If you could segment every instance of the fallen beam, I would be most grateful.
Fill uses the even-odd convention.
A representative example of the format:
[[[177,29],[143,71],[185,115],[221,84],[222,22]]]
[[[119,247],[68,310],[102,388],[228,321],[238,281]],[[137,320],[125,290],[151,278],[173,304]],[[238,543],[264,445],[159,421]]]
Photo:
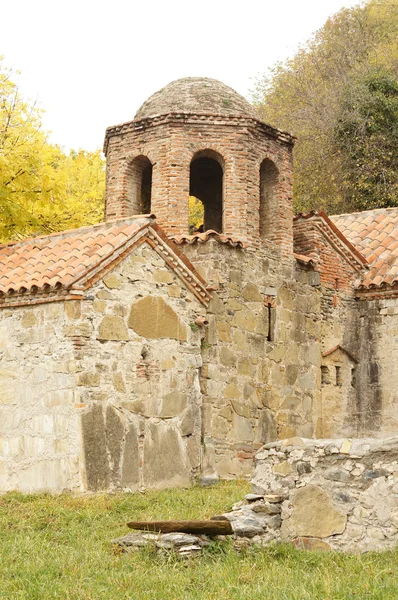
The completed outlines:
[[[211,535],[233,535],[233,530],[231,524],[227,519],[223,520],[208,520],[186,521],[136,521],[128,522],[127,526],[132,529],[164,533],[172,533],[176,532],[185,533]]]

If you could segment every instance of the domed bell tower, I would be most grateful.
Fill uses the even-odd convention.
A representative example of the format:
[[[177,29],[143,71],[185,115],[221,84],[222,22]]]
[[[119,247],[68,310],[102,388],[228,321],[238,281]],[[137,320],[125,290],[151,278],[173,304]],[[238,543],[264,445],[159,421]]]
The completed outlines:
[[[150,97],[137,112],[133,121],[107,128],[104,149],[107,160],[106,219],[111,219],[152,212],[168,236],[188,235],[188,200],[190,195],[195,196],[204,204],[204,230],[212,229],[238,239],[252,247],[266,245],[280,251],[284,255],[292,255],[292,157],[293,137],[260,121],[252,106],[231,88],[216,80],[205,78],[184,78],[171,83]]]

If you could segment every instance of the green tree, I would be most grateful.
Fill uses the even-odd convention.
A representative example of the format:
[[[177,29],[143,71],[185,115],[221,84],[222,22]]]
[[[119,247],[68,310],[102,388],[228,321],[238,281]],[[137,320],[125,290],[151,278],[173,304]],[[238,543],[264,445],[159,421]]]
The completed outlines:
[[[358,190],[354,193],[356,162],[348,159],[348,138],[344,144],[341,135],[341,123],[347,116],[347,108],[353,96],[363,107],[363,111],[357,110],[357,115],[361,114],[362,122],[357,128],[363,128],[366,120],[366,107],[369,100],[369,77],[382,73],[392,81],[398,81],[398,0],[370,0],[366,3],[349,9],[344,9],[329,19],[310,41],[285,63],[279,63],[264,77],[257,81],[254,93],[254,101],[262,118],[282,129],[290,131],[298,138],[294,154],[295,164],[295,210],[307,210],[320,207],[331,213],[363,208],[363,204],[359,200]],[[372,165],[374,169],[384,168],[380,156],[378,161]],[[380,178],[376,172],[367,180],[377,182]],[[394,186],[388,191],[384,190],[392,202]],[[372,197],[377,197],[378,187],[376,183]],[[383,134],[390,135],[386,128]]]
[[[46,132],[42,129],[41,112],[36,106],[25,101],[21,97],[17,85],[12,80],[12,74],[5,66],[0,56],[0,241],[6,241],[10,239],[94,223],[102,218],[105,179],[104,164],[99,152],[90,153],[82,151],[65,154],[58,146],[50,144]]]
[[[376,71],[348,88],[341,107],[341,115],[335,130],[335,143],[341,159],[341,174],[347,200],[350,204],[350,208],[363,210],[376,207],[396,206],[398,202],[398,80],[383,71]]]

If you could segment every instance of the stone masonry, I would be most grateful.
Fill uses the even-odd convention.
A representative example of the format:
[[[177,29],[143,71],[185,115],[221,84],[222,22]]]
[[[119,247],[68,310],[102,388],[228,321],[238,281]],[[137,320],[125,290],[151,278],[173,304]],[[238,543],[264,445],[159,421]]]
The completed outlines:
[[[322,212],[294,217],[292,211],[292,150],[295,138],[260,121],[248,102],[228,86],[207,78],[186,78],[170,84],[146,100],[132,121],[107,129],[104,148],[107,158],[106,223],[0,246],[0,491],[136,489],[188,485],[200,476],[208,480],[250,475],[258,448],[285,438],[384,438],[398,433],[398,208],[329,217]],[[195,193],[204,206],[204,224],[195,232],[188,232],[188,199]]]

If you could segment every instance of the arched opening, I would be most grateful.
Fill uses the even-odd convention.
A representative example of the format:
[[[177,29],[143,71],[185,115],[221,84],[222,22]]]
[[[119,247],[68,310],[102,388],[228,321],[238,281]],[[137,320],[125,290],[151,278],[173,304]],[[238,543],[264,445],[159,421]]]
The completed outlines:
[[[267,238],[273,229],[273,225],[278,217],[278,170],[274,163],[268,159],[264,159],[260,166],[260,238]]]
[[[190,166],[190,196],[199,199],[204,206],[203,231],[211,229],[221,233],[222,229],[223,197],[223,169],[220,163],[222,160],[214,151],[202,151],[194,156]]]
[[[152,164],[146,156],[138,156],[129,165],[127,171],[127,197],[130,208],[131,214],[148,214],[151,210],[152,169],[153,170]]]

